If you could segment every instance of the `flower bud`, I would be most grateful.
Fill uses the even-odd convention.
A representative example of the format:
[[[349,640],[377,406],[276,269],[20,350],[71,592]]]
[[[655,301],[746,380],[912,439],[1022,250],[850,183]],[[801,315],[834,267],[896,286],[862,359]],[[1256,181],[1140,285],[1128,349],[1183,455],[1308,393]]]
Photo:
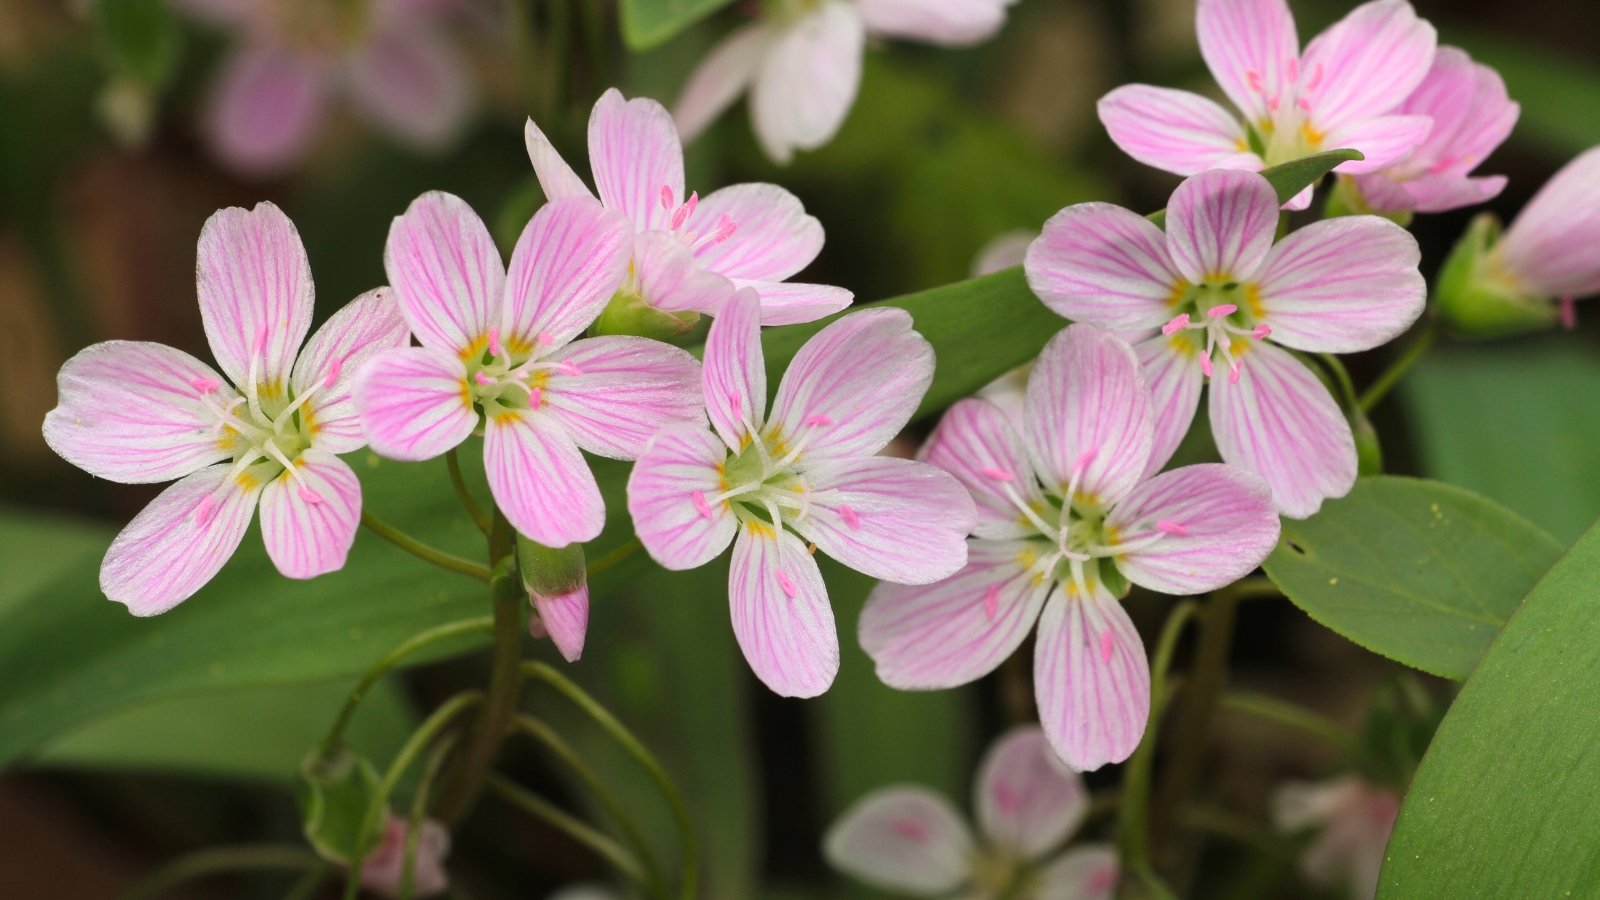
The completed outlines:
[[[379,835],[370,835],[363,846],[359,841],[360,831],[371,801],[376,795],[380,780],[373,766],[345,745],[330,751],[314,750],[301,764],[299,794],[305,836],[317,854],[333,862],[344,864],[377,846]]]
[[[1351,420],[1352,432],[1357,452],[1358,468],[1358,475],[1362,476],[1383,475],[1383,457],[1381,445],[1377,431],[1365,414],[1358,411]]]
[[[1531,294],[1507,271],[1495,252],[1500,236],[1500,225],[1491,214],[1484,214],[1475,219],[1454,249],[1440,273],[1436,286],[1437,308],[1444,319],[1459,336],[1471,339],[1487,339],[1551,328],[1559,321],[1559,309],[1551,298]]]
[[[518,561],[523,585],[536,611],[534,620],[530,620],[530,633],[537,637],[547,634],[567,661],[576,661],[581,655],[587,630],[589,606],[586,562],[582,543],[574,543],[561,548],[547,547],[519,534],[517,538]]]
[[[700,320],[700,314],[692,311],[670,312],[652,307],[640,295],[624,289],[615,294],[605,309],[591,327],[591,332],[596,335],[633,335],[670,342],[680,339],[693,330]]]

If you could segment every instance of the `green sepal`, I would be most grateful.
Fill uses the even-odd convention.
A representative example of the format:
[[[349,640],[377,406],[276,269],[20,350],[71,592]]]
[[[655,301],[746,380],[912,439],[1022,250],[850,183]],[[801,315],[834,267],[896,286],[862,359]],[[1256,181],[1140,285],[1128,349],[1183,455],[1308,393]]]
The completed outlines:
[[[1551,299],[1528,294],[1502,273],[1492,253],[1501,231],[1499,221],[1487,213],[1476,218],[1456,245],[1441,271],[1435,285],[1436,304],[1440,314],[1457,336],[1472,339],[1491,339],[1553,328],[1559,320],[1559,310]]]
[[[1384,212],[1371,207],[1354,178],[1342,175],[1335,178],[1333,189],[1328,192],[1324,207],[1324,218],[1333,218],[1349,216],[1370,215],[1385,218],[1404,228],[1408,228],[1414,220],[1414,214],[1408,211]]]
[[[700,319],[699,313],[688,311],[675,313],[660,310],[650,306],[643,297],[627,289],[616,293],[590,329],[593,335],[634,335],[662,341],[673,342],[681,339],[695,328]]]
[[[565,596],[586,585],[587,569],[583,543],[573,543],[561,548],[550,548],[519,534],[516,540],[518,561],[523,586],[530,596],[536,595],[546,597]]]
[[[1358,411],[1354,415],[1351,422],[1351,427],[1357,453],[1359,476],[1381,475],[1384,471],[1382,447],[1378,433],[1366,415]]]
[[[299,799],[305,837],[318,855],[333,862],[346,863],[371,851],[382,835],[375,829],[362,846],[359,839],[368,808],[378,792],[380,779],[375,768],[346,745],[330,751],[315,750],[305,758],[300,767]]]

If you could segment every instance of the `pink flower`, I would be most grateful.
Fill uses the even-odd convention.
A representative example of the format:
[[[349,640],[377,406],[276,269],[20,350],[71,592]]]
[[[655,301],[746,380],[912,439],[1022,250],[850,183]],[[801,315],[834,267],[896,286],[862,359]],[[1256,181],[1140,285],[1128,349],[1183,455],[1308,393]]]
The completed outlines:
[[[1142,640],[1117,598],[1129,582],[1167,594],[1196,594],[1223,587],[1255,569],[1274,547],[1280,530],[1267,486],[1257,477],[1232,465],[1195,465],[1148,477],[1155,433],[1150,396],[1136,354],[1126,342],[1091,325],[1070,325],[1043,349],[1028,384],[1020,436],[1002,410],[983,400],[967,399],[950,408],[923,450],[923,459],[954,474],[977,502],[978,517],[965,568],[950,579],[928,586],[880,585],[869,598],[860,621],[860,640],[885,684],[902,689],[941,689],[968,683],[992,671],[1020,645],[1038,620],[1034,676],[1042,723],[1057,752],[1072,767],[1084,771],[1127,759],[1142,737],[1149,710],[1149,673]]]
[[[309,578],[342,568],[360,518],[361,500],[358,476],[336,455],[353,452],[365,443],[350,395],[351,376],[370,355],[405,343],[405,326],[387,288],[364,293],[330,318],[302,347],[313,315],[313,286],[307,259],[294,224],[274,205],[264,202],[252,210],[225,208],[208,219],[199,238],[197,274],[200,312],[208,341],[224,375],[183,351],[149,342],[114,341],[91,345],[67,361],[58,378],[60,402],[44,419],[44,437],[57,454],[94,475],[123,483],[152,483],[177,479],[131,521],[112,543],[101,568],[101,588],[139,617],[162,613],[190,597],[216,574],[237,548],[259,503],[265,549],[280,572],[290,578]]]
[[[589,154],[600,202],[633,222],[632,265],[621,292],[651,308],[670,313],[716,315],[739,287],[753,288],[761,300],[763,326],[809,322],[848,307],[854,295],[839,287],[786,282],[814,260],[824,244],[823,228],[794,195],[777,185],[752,183],[722,188],[701,199],[697,193],[686,193],[681,141],[671,117],[659,103],[648,99],[626,100],[613,88],[597,101],[589,121]],[[594,196],[530,118],[526,126],[526,144],[541,186],[551,200],[572,196]]]
[[[394,137],[421,150],[439,150],[460,132],[473,101],[473,87],[464,63],[444,32],[443,19],[452,4],[435,0],[355,0],[351,2],[281,2],[277,0],[180,0],[179,5],[197,16],[239,33],[240,37],[208,101],[205,130],[210,145],[223,162],[243,175],[260,177],[278,174],[302,161],[326,122],[334,94],[346,93],[357,112]]]
[[[1491,264],[1497,276],[1522,292],[1541,297],[1570,298],[1600,294],[1600,204],[1600,146],[1579,155],[1548,181],[1513,221],[1491,253]]]
[[[921,786],[905,785],[879,789],[858,800],[830,828],[824,839],[824,854],[832,867],[882,890],[919,896],[945,896],[955,892],[967,900],[1000,900],[1007,897],[1041,900],[1111,900],[1121,874],[1114,849],[1107,845],[1084,845],[1046,860],[1082,823],[1088,811],[1088,796],[1080,776],[1060,764],[1038,726],[1022,726],[1005,733],[987,751],[974,789],[980,836],[975,840],[966,822],[944,797]]]
[[[685,139],[691,141],[747,90],[751,96],[751,116],[758,141],[771,160],[787,165],[796,150],[815,150],[828,142],[839,130],[857,95],[867,35],[910,40],[945,46],[965,46],[987,40],[999,30],[1011,0],[778,0],[762,20],[737,30],[709,53],[691,76],[674,113]]]
[[[1209,99],[1184,91],[1141,85],[1120,86],[1101,99],[1098,112],[1113,141],[1137,161],[1183,176],[1217,168],[1257,170],[1324,150],[1353,147],[1366,155],[1364,161],[1343,163],[1337,170],[1351,175],[1380,171],[1403,159],[1429,136],[1430,117],[1397,110],[1426,76],[1435,54],[1436,32],[1403,0],[1375,0],[1361,5],[1306,46],[1303,54],[1286,0],[1198,0],[1197,31],[1202,54],[1216,81],[1241,114],[1237,117]],[[1303,209],[1311,199],[1310,187],[1290,204]]]
[[[1306,880],[1325,889],[1347,887],[1352,900],[1369,900],[1376,895],[1386,847],[1400,808],[1400,799],[1394,791],[1370,783],[1353,775],[1318,784],[1293,783],[1280,788],[1274,798],[1273,819],[1280,830],[1297,832],[1315,828],[1321,831],[1302,854],[1299,867]]]
[[[1157,411],[1150,473],[1170,458],[1192,421],[1204,382],[1210,380],[1209,419],[1223,460],[1258,474],[1271,486],[1278,509],[1293,518],[1314,514],[1324,498],[1343,496],[1353,485],[1358,468],[1349,422],[1317,376],[1283,347],[1310,353],[1348,353],[1373,348],[1399,335],[1419,317],[1426,301],[1417,243],[1403,228],[1377,216],[1352,216],[1317,222],[1273,244],[1279,213],[1277,196],[1264,178],[1250,172],[1211,171],[1189,178],[1171,195],[1165,231],[1133,212],[1101,202],[1070,206],[1048,221],[1024,264],[1031,288],[1051,309],[1071,319],[1125,332],[1162,330],[1137,345]]]
[[[360,878],[363,887],[387,897],[401,897],[405,866],[405,846],[409,833],[408,821],[390,813],[386,819],[380,843],[365,857]],[[444,859],[450,851],[450,834],[441,824],[426,818],[421,824],[412,870],[412,893],[406,896],[427,897],[443,893],[448,886],[448,876],[444,868]]]
[[[360,373],[354,394],[373,450],[401,461],[429,459],[456,447],[481,426],[488,483],[497,504],[517,531],[550,548],[594,539],[601,532],[605,509],[595,480],[578,449],[621,460],[634,458],[657,428],[699,415],[698,364],[682,349],[637,337],[577,338],[605,306],[626,271],[629,224],[591,200],[575,198],[548,204],[534,215],[515,244],[508,273],[484,224],[459,197],[434,191],[417,198],[390,229],[384,265],[406,321],[421,345],[378,354]]]
[[[1485,202],[1500,194],[1507,182],[1504,176],[1471,177],[1471,172],[1508,137],[1519,116],[1520,106],[1509,99],[1502,78],[1490,67],[1475,63],[1464,51],[1451,47],[1440,47],[1424,80],[1396,112],[1428,116],[1434,123],[1429,136],[1408,155],[1374,174],[1354,176],[1366,205],[1379,212],[1441,212]]]
[[[704,391],[711,426],[680,424],[657,433],[634,467],[628,486],[629,509],[642,544],[660,564],[675,571],[704,565],[733,543],[729,590],[734,633],[755,674],[779,695],[805,697],[820,695],[833,681],[839,662],[837,634],[824,583],[810,550],[819,549],[845,565],[876,578],[902,583],[928,583],[951,575],[966,562],[965,537],[975,519],[971,499],[956,480],[932,466],[908,460],[872,456],[905,426],[931,382],[934,353],[903,310],[887,308],[851,313],[823,329],[800,349],[782,380],[768,418],[766,380],[754,293],[742,289],[711,326],[705,350]]]

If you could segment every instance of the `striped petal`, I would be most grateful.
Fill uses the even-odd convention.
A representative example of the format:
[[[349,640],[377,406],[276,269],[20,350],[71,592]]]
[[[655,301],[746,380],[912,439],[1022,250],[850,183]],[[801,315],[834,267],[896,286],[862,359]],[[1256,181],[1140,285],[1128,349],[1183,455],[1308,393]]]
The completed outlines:
[[[559,548],[575,542],[586,542],[598,537],[604,525],[605,509],[595,478],[574,441],[555,416],[545,411],[506,410],[485,420],[484,446],[486,475],[495,502],[518,532],[543,545]]]
[[[1209,69],[1230,100],[1254,122],[1270,118],[1269,98],[1283,98],[1296,80],[1300,47],[1294,19],[1285,0],[1200,0],[1196,13],[1196,31],[1202,55]]]
[[[667,569],[680,570],[700,567],[723,552],[733,539],[738,524],[727,501],[713,501],[723,490],[721,466],[727,461],[727,449],[714,433],[699,425],[678,425],[661,430],[648,444],[632,468],[627,487],[628,509],[640,541],[653,559]]]
[[[1279,200],[1269,181],[1255,173],[1233,171],[1210,171],[1185,180],[1173,193],[1167,211],[1167,242],[1176,268],[1192,284],[1244,281],[1256,275],[1273,244],[1279,218]]]
[[[359,480],[349,466],[333,454],[313,447],[304,451],[296,461],[295,474],[286,471],[268,483],[262,491],[260,504],[262,536],[269,556],[281,574],[289,578],[307,579],[341,569],[355,538],[361,515],[361,493]]]
[[[584,646],[589,618],[590,597],[588,586],[585,582],[569,593],[558,595],[533,594],[532,599],[539,621],[555,646],[567,662],[575,662],[580,658]]]
[[[741,279],[733,279],[736,288],[753,290],[758,296],[761,306],[761,324],[766,327],[807,323],[844,310],[850,306],[855,296],[851,291],[835,286],[788,282],[776,282]]]
[[[943,0],[937,3],[930,3],[923,0],[857,0],[869,32],[877,36],[910,40],[948,47],[966,46],[986,40],[999,31],[1005,20],[1007,7],[1015,0]]]
[[[525,146],[536,175],[547,202],[552,202],[573,197],[597,199],[582,179],[561,156],[552,143],[530,118],[526,121],[524,130]]]
[[[744,655],[757,677],[774,692],[785,697],[815,697],[826,691],[833,681],[839,667],[839,650],[834,617],[820,572],[805,545],[794,535],[753,520],[746,522],[734,544],[729,577],[729,593],[733,631]]]
[[[687,351],[661,342],[633,336],[604,336],[578,340],[545,358],[557,368],[549,373],[544,395],[548,408],[581,448],[597,455],[620,459],[635,459],[651,436],[669,424],[701,422],[700,364]]]
[[[312,392],[314,397],[301,407],[301,420],[306,423],[314,445],[333,454],[348,453],[365,445],[366,440],[353,394],[354,379],[368,361],[383,351],[405,347],[409,342],[410,332],[389,287],[380,287],[361,295],[333,315],[312,335],[295,364],[290,380],[296,399]]]
[[[660,103],[648,98],[627,99],[614,87],[603,94],[593,107],[588,129],[589,153],[598,195],[607,208],[622,212],[638,231],[665,228],[676,207],[685,201],[682,146],[672,117]]]
[[[1137,543],[1146,536],[1162,535],[1154,544],[1120,554],[1115,562],[1129,581],[1149,589],[1175,595],[1202,594],[1229,585],[1256,569],[1273,550],[1279,535],[1279,522],[1270,487],[1256,475],[1235,466],[1202,463],[1166,472],[1141,484],[1108,514],[1105,527],[1118,533],[1120,542]]]
[[[1358,7],[1310,42],[1304,52],[1302,69],[1308,81],[1300,96],[1308,100],[1311,123],[1320,130],[1329,133],[1350,124],[1382,115],[1398,107],[1424,79],[1433,62],[1437,44],[1435,28],[1417,15],[1408,0],[1373,0]]]
[[[806,213],[800,200],[787,190],[774,184],[751,183],[722,188],[703,198],[685,227],[701,240],[694,255],[703,267],[729,278],[781,282],[802,270],[816,258],[824,243],[823,227],[815,217]],[[725,234],[726,238],[706,240],[704,236]]]
[[[1134,346],[1150,393],[1154,425],[1152,451],[1142,476],[1147,477],[1161,470],[1172,457],[1189,431],[1198,408],[1205,377],[1198,363],[1197,349],[1186,335],[1180,334],[1172,337],[1157,336]]]
[[[945,798],[922,786],[896,786],[878,789],[856,801],[829,829],[823,840],[823,854],[833,868],[873,886],[890,891],[930,896],[943,894],[964,885],[971,876],[971,861],[976,849],[967,826]]]
[[[1091,593],[1083,596],[1071,587],[1042,611],[1035,651],[1035,690],[1042,725],[1056,752],[1073,770],[1090,771],[1128,759],[1141,740],[1149,717],[1150,675],[1143,642],[1121,604],[1098,582],[1091,583]]]
[[[1258,282],[1259,299],[1274,341],[1307,352],[1351,353],[1371,349],[1392,340],[1416,322],[1425,308],[1427,285],[1418,268],[1421,257],[1416,239],[1407,231],[1389,220],[1374,216],[1350,216],[1317,222],[1295,231],[1273,248]]]
[[[1116,849],[1110,845],[1085,845],[1075,847],[1041,869],[1033,897],[1037,900],[1048,900],[1052,898],[1070,898],[1074,900],[1113,900],[1121,878],[1120,862]]]
[[[759,331],[759,302],[751,291],[740,291],[712,323],[707,336],[702,375],[706,411],[714,429],[729,448],[741,449],[752,436],[750,429],[759,429],[765,414],[767,393],[764,360]]]
[[[1204,97],[1186,91],[1136,84],[1119,87],[1104,96],[1097,105],[1097,113],[1113,142],[1133,159],[1154,168],[1186,176],[1214,169],[1260,170],[1265,163],[1250,149],[1244,125],[1223,107]]]
[[[363,365],[353,386],[353,396],[367,442],[376,453],[390,458],[411,461],[435,458],[462,443],[477,426],[480,418],[468,390],[466,366],[455,355],[423,347],[412,347],[382,352]]]
[[[1546,297],[1583,296],[1600,293],[1600,257],[1593,250],[1600,241],[1600,146],[1586,151],[1565,166],[1538,191],[1508,228],[1495,252],[1506,268],[1526,290]]]
[[[1004,540],[1038,534],[1038,529],[1021,514],[1021,504],[1042,503],[1038,482],[1022,444],[1005,411],[987,400],[971,398],[957,402],[947,411],[924,445],[919,458],[952,474],[975,500],[977,517],[972,533],[981,538]]]
[[[200,310],[207,339],[220,368],[237,385],[244,387],[252,376],[269,396],[274,385],[281,393],[312,320],[314,297],[313,281],[305,251],[295,226],[277,206],[264,202],[249,210],[235,207],[219,210],[207,220],[199,237],[197,275]]]
[[[1172,306],[1180,298],[1181,280],[1173,266],[1162,230],[1144,217],[1108,203],[1084,203],[1065,208],[1046,222],[1041,234],[1027,250],[1024,266],[1030,287],[1045,304],[1065,318],[1114,330],[1135,330],[1157,327],[1172,317]]]
[[[509,341],[525,343],[524,351],[536,346],[559,347],[576,337],[600,315],[627,275],[632,230],[626,219],[589,198],[573,197],[549,203],[539,209],[524,228],[514,248],[506,278],[503,317],[495,320]]]
[[[764,49],[764,55],[755,73],[750,110],[758,141],[769,158],[782,165],[791,161],[795,150],[813,150],[830,141],[842,125],[856,97],[860,83],[866,35],[860,12],[851,4],[829,0],[775,31]]]
[[[762,59],[770,34],[769,29],[760,23],[737,30],[710,51],[691,74],[673,111],[675,121],[683,141],[687,142],[695,139],[748,89]]]
[[[1084,819],[1088,811],[1088,795],[1082,777],[1062,764],[1040,727],[1029,725],[1013,728],[995,742],[984,756],[977,780],[975,806],[980,827],[994,846],[1025,859],[1036,859],[1062,844]]]
[[[423,346],[467,357],[486,337],[488,328],[498,324],[506,278],[500,255],[485,224],[462,198],[434,190],[417,197],[391,225],[385,247],[384,262],[389,282],[412,331]]]

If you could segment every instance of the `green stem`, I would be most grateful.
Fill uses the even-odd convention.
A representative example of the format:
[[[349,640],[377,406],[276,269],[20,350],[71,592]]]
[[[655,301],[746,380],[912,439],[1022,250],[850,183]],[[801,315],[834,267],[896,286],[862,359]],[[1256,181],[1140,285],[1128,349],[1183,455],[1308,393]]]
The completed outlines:
[[[1431,317],[1405,350],[1367,389],[1359,398],[1359,405],[1362,411],[1369,412],[1384,398],[1401,379],[1427,352],[1436,341],[1438,330]]]
[[[1342,360],[1338,356],[1328,353],[1317,355],[1325,367],[1333,376],[1343,400],[1341,405],[1348,411],[1353,412],[1361,408],[1355,387],[1352,379]]]
[[[540,679],[564,694],[616,740],[649,775],[668,802],[681,833],[682,897],[689,900],[697,896],[697,843],[695,833],[684,801],[661,765],[642,743],[603,706],[562,673],[543,662],[532,661],[522,665],[523,675]]]
[[[458,498],[478,529],[486,536],[490,533],[492,517],[476,502],[466,484],[460,466],[457,449],[453,448],[445,454],[448,471],[453,488]]]
[[[640,540],[636,537],[587,565],[586,576],[592,578],[612,568],[630,557],[642,547]]]
[[[362,511],[361,523],[372,532],[403,550],[434,565],[486,582],[490,580],[491,572],[488,567],[436,549],[404,533],[368,512]]]
[[[1243,714],[1298,730],[1326,741],[1347,753],[1353,754],[1358,751],[1357,741],[1346,730],[1327,717],[1283,700],[1254,692],[1230,691],[1222,695],[1220,703],[1222,709]]]
[[[418,846],[432,785],[456,741],[455,735],[451,735],[440,741],[429,756],[413,796],[408,818],[402,868],[402,879],[399,892],[399,900],[411,900],[414,888],[414,870]]]
[[[322,887],[333,873],[334,869],[330,866],[326,866],[306,872],[304,877],[294,884],[281,900],[313,900],[320,895]]]
[[[618,844],[580,820],[498,774],[490,774],[485,782],[488,789],[509,803],[549,824],[594,851],[636,882],[642,882],[643,876],[636,861]]]
[[[242,845],[207,849],[183,857],[163,866],[138,882],[120,895],[120,900],[151,900],[187,882],[222,873],[245,870],[284,870],[308,872],[326,867],[327,863],[310,851],[295,845]]]

